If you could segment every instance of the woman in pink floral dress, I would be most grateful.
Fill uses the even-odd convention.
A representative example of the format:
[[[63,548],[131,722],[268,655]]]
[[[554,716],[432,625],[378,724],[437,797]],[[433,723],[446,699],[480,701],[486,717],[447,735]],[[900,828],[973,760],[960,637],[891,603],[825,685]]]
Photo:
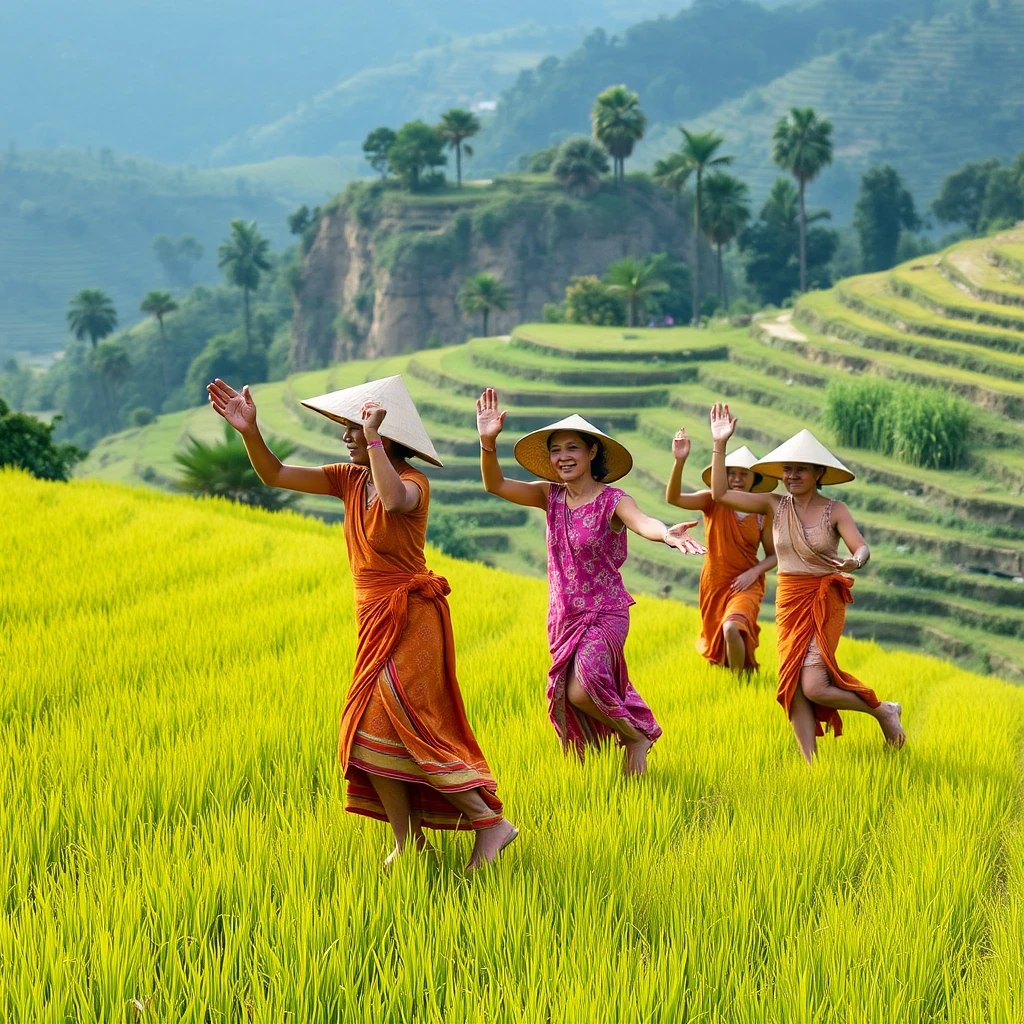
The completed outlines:
[[[662,731],[649,708],[630,681],[624,657],[632,598],[624,587],[620,571],[627,554],[626,528],[653,542],[667,544],[686,554],[704,554],[704,548],[687,533],[696,521],[670,527],[640,511],[632,497],[608,484],[629,472],[633,461],[626,448],[579,416],[572,416],[526,435],[515,446],[516,461],[543,480],[535,482],[508,480],[502,473],[495,448],[507,414],[499,411],[497,393],[488,388],[477,402],[482,477],[486,490],[514,503],[546,509],[549,591],[548,637],[552,658],[547,695],[550,717],[565,751],[573,748],[582,760],[585,750],[614,735],[625,751],[625,773],[640,775],[646,770],[646,754]]]

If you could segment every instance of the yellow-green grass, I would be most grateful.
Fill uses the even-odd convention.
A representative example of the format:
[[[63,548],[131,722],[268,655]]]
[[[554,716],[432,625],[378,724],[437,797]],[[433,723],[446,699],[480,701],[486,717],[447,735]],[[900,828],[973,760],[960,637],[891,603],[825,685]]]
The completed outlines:
[[[512,340],[527,347],[537,346],[556,355],[573,353],[578,357],[617,358],[626,360],[656,356],[678,361],[688,358],[700,359],[702,353],[727,345],[732,337],[746,333],[735,329],[718,329],[706,332],[696,332],[687,328],[654,329],[644,328],[619,328],[603,330],[576,324],[528,324],[516,329]]]
[[[388,846],[386,826],[344,814],[335,734],[354,655],[353,607],[341,530],[315,521],[89,482],[50,485],[8,472],[0,478],[0,557],[14,585],[0,589],[0,659],[4,663],[2,832],[6,895],[0,930],[0,1017],[6,1020],[89,1020],[373,1022],[696,1021],[747,1024],[1019,1020],[1024,1013],[1024,846],[1020,801],[1024,692],[934,660],[844,639],[839,654],[846,667],[902,704],[910,742],[902,752],[886,751],[873,721],[850,713],[844,738],[824,740],[814,769],[802,765],[775,695],[773,630],[763,630],[762,672],[741,683],[705,665],[694,652],[697,613],[670,601],[640,600],[627,650],[633,678],[665,728],[643,781],[625,781],[612,748],[579,765],[562,757],[545,715],[544,584],[430,555],[431,564],[449,577],[461,683],[467,710],[521,836],[494,867],[467,879],[468,838],[441,834],[437,865],[406,858],[388,878],[379,869]],[[57,551],[74,571],[51,571]]]
[[[943,276],[938,267],[932,263],[915,262],[895,268],[889,277],[894,290],[949,319],[974,321],[1018,332],[1024,331],[1024,311],[996,303],[976,300]]]
[[[998,303],[1019,306],[1024,305],[1024,287],[1003,269],[993,263],[989,253],[988,239],[978,239],[959,244],[944,251],[939,260],[939,270],[953,283],[962,285],[982,299]]]

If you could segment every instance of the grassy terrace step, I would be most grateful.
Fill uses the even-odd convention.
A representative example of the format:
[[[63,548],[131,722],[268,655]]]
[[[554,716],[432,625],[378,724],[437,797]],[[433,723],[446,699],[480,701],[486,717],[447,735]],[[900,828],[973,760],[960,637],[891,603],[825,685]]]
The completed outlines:
[[[408,373],[448,394],[460,395],[475,400],[487,385],[500,389],[502,401],[513,407],[525,407],[561,405],[582,411],[594,408],[628,408],[665,404],[669,392],[663,387],[599,389],[557,386],[542,390],[523,387],[525,382],[518,378],[480,370],[462,350],[443,352],[439,351],[419,354],[408,361]]]
[[[527,325],[515,329],[509,345],[529,351],[575,360],[619,360],[627,362],[688,362],[727,358],[730,338],[739,332],[732,330],[696,332],[686,328],[654,329],[641,328],[618,330],[611,337],[608,329],[566,324]]]
[[[991,262],[988,256],[988,240],[981,239],[959,244],[941,254],[938,261],[939,270],[945,278],[981,301],[1017,307],[1024,307],[1024,287]]]
[[[883,377],[943,388],[958,394],[980,407],[1011,419],[1024,422],[1024,381],[997,381],[981,373],[963,370],[958,367],[931,363],[896,353],[876,354],[860,345],[837,336],[827,336],[817,330],[823,326],[816,318],[811,306],[798,306],[797,317],[800,328],[807,337],[805,343],[762,334],[766,342],[783,351],[793,354],[801,354],[808,360],[834,369],[858,373],[870,373]],[[1015,443],[1016,439],[1003,438],[1000,422],[990,420],[988,424],[989,443]]]
[[[1001,352],[1024,354],[1024,336],[997,328],[941,317],[910,299],[897,294],[891,289],[888,273],[863,276],[846,280],[835,285],[834,292],[841,303],[871,318],[887,324],[904,333],[930,338],[953,341]]]
[[[1024,381],[1024,356],[1011,352],[1007,353],[982,350],[972,344],[905,333],[843,302],[837,288],[829,291],[810,293],[800,298],[794,313],[795,321],[819,333],[853,343],[868,349],[897,354],[917,360],[937,363],[996,378],[1019,382]]]
[[[1024,333],[1024,308],[1017,313],[1009,307],[990,302],[973,301],[965,292],[942,276],[940,269],[934,262],[926,263],[916,261],[897,268],[890,273],[890,287],[898,294],[947,319],[964,320]]]
[[[463,348],[467,357],[487,379],[492,372],[524,381],[541,381],[563,385],[608,385],[626,387],[641,387],[669,384],[695,379],[698,371],[696,365],[684,363],[655,364],[639,362],[609,361],[601,362],[596,360],[584,363],[580,360],[560,358],[514,346],[502,339],[482,339],[469,342]]]
[[[986,251],[988,258],[1018,283],[1024,284],[1024,240],[1015,240],[1023,238],[1020,233],[1005,235],[990,244]]]
[[[922,590],[955,595],[992,606],[1005,606],[1024,610],[1024,583],[1015,583],[1009,578],[996,577],[988,574],[956,572],[915,560],[911,560],[892,549],[882,548],[874,553],[867,567],[870,578],[904,588],[913,587]]]
[[[767,353],[763,363],[739,354],[727,364],[702,367],[699,384],[710,393],[734,402],[740,398],[767,408],[778,409],[805,420],[814,420],[819,415],[824,397],[824,389],[789,384],[771,373],[770,368],[779,369],[779,364],[772,365],[771,353]],[[674,389],[673,396],[681,393],[678,389]]]

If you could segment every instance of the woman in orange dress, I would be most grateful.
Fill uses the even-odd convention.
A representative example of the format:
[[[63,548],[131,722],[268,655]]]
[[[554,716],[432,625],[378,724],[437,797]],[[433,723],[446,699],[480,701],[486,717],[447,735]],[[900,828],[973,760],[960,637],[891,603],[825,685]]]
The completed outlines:
[[[409,844],[422,851],[430,849],[422,828],[474,830],[475,840],[468,871],[494,859],[519,833],[504,816],[494,780],[466,718],[455,670],[455,655],[446,580],[427,569],[424,553],[429,497],[428,478],[406,462],[413,454],[440,464],[400,376],[308,400],[303,404],[342,423],[350,463],[311,468],[283,465],[268,448],[256,424],[256,407],[246,386],[240,395],[219,379],[207,387],[215,410],[241,434],[253,466],[265,484],[307,493],[333,495],[345,503],[344,532],[354,586],[358,639],[353,678],[341,718],[339,757],[347,781],[346,810],[390,822],[396,845],[384,863],[387,868]]]
[[[712,494],[715,500],[744,512],[771,514],[779,568],[776,601],[779,665],[777,699],[787,713],[805,760],[810,764],[817,750],[816,739],[829,727],[837,737],[842,734],[841,710],[862,712],[876,719],[888,744],[898,748],[905,743],[900,704],[879,700],[873,691],[839,666],[835,655],[845,622],[845,605],[852,602],[853,573],[870,559],[870,550],[846,506],[822,495],[818,487],[849,482],[855,476],[807,430],[801,431],[752,467],[754,471],[781,477],[787,495],[745,493],[729,489],[725,463],[725,446],[737,426],[726,405],[717,404],[711,410],[711,430],[713,439]],[[852,556],[840,559],[837,546],[841,538]]]
[[[709,490],[681,493],[682,473],[692,445],[684,427],[680,428],[672,441],[674,464],[666,489],[666,502],[683,509],[699,511],[704,514],[707,554],[700,577],[699,596],[702,630],[696,645],[698,652],[714,665],[726,665],[735,672],[757,670],[756,652],[760,631],[757,620],[765,589],[765,573],[776,566],[771,517],[763,513],[746,513],[715,502]],[[729,489],[749,493],[765,493],[775,489],[778,480],[750,471],[758,458],[745,446],[727,456],[725,461]],[[704,484],[710,485],[710,465],[703,473]],[[766,556],[759,560],[758,551],[762,545]]]

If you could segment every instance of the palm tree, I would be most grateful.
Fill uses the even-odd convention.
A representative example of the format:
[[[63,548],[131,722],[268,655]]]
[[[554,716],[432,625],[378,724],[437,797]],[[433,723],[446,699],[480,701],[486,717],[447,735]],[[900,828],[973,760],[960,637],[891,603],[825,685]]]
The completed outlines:
[[[580,135],[568,139],[560,146],[557,157],[552,166],[552,173],[556,181],[574,195],[583,197],[593,194],[599,188],[600,176],[608,171],[608,160],[605,151],[588,137]]]
[[[208,443],[189,437],[186,443],[186,451],[175,453],[173,458],[184,470],[177,484],[182,488],[197,494],[223,497],[239,503],[274,510],[286,508],[294,503],[298,495],[264,485],[251,465],[241,435],[228,424],[224,424],[224,442]],[[283,460],[295,452],[295,446],[289,442],[268,439],[278,457]]]
[[[271,269],[268,257],[269,241],[261,236],[255,221],[247,223],[239,219],[231,220],[231,237],[218,247],[218,267],[224,269],[228,281],[243,290],[244,326],[247,352],[251,351],[251,324],[249,294],[259,287],[261,272]]]
[[[806,233],[805,188],[833,158],[832,123],[826,119],[819,120],[813,108],[797,108],[793,107],[789,116],[781,117],[776,125],[773,137],[773,161],[795,178],[799,185],[800,233],[800,294],[806,292]]]
[[[117,428],[118,418],[115,401],[118,389],[127,379],[131,370],[131,361],[127,352],[123,346],[114,341],[104,341],[94,349],[92,356],[92,365],[102,379],[106,411],[107,426],[112,430]]]
[[[652,177],[655,183],[670,190],[674,195],[677,214],[679,210],[681,195],[688,181],[693,168],[682,152],[678,151],[656,161],[653,170]]]
[[[704,184],[704,208],[703,219],[705,236],[717,249],[717,279],[718,295],[723,307],[727,305],[722,258],[723,248],[739,234],[750,220],[749,189],[746,183],[727,172],[719,170],[710,174]]]
[[[621,296],[626,300],[628,315],[628,327],[634,327],[636,318],[636,310],[638,306],[645,306],[650,297],[668,290],[668,285],[663,277],[664,254],[660,254],[645,260],[637,260],[631,257],[625,257],[611,264],[604,278],[608,291]]]
[[[161,339],[161,348],[165,387],[170,388],[167,345],[164,321],[164,317],[179,309],[179,305],[168,291],[153,290],[147,293],[140,305],[140,311],[154,316],[158,322]]]
[[[457,185],[461,188],[461,164],[463,153],[468,157],[472,157],[473,149],[464,142],[479,132],[481,127],[480,121],[472,112],[458,108],[454,108],[442,115],[441,121],[436,130],[448,147],[456,151],[457,173]]]
[[[502,311],[507,310],[512,298],[510,289],[493,275],[489,273],[480,273],[466,279],[458,294],[457,299],[464,314],[470,316],[478,312],[482,313],[482,336],[487,337],[489,313],[492,309]]]
[[[701,213],[703,202],[703,175],[706,168],[724,166],[732,163],[735,157],[714,155],[725,140],[712,130],[704,133],[692,133],[683,127],[679,127],[684,137],[680,152],[692,170],[696,172],[697,184],[694,206],[694,261],[692,321],[695,327],[700,324],[701,295],[701,270],[700,261]]]
[[[643,137],[647,121],[646,115],[640,110],[638,93],[629,91],[624,84],[607,88],[597,96],[591,116],[594,137],[601,143],[613,158],[616,180],[621,185],[624,180],[624,160],[632,154],[636,143]]]
[[[87,288],[82,290],[72,298],[67,315],[67,322],[73,334],[79,341],[88,335],[94,350],[100,340],[110,335],[117,325],[117,313],[109,296],[100,289]]]

